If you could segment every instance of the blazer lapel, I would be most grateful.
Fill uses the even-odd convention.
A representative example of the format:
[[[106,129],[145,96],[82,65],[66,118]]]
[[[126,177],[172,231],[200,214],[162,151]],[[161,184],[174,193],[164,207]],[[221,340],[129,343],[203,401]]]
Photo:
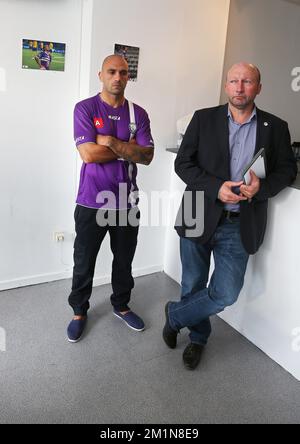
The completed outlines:
[[[255,155],[260,149],[265,148],[266,152],[267,152],[269,145],[271,127],[271,123],[269,119],[265,116],[263,112],[257,108],[257,133],[256,144]]]

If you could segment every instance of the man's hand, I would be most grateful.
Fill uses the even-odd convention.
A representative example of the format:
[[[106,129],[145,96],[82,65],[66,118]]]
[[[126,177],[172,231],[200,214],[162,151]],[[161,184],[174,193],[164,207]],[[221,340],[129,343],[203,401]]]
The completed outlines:
[[[226,181],[222,186],[219,191],[218,197],[223,203],[228,204],[238,204],[239,202],[247,200],[247,197],[246,197],[241,194],[237,195],[238,194],[233,193],[232,188],[237,187],[241,187],[243,183],[244,182],[238,182]]]
[[[96,140],[98,145],[105,146],[109,148],[112,142],[113,137],[112,136],[98,135],[97,136]]]
[[[244,185],[246,184],[241,185],[240,190],[243,196],[244,196],[250,200],[257,194],[260,189],[260,180],[251,169],[250,171],[251,181],[249,185]]]

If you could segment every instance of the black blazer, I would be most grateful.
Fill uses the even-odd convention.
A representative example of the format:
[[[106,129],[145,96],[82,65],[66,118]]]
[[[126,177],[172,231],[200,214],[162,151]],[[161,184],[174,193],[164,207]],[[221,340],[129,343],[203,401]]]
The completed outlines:
[[[220,106],[197,111],[194,116],[187,130],[175,161],[175,170],[178,175],[187,185],[186,191],[192,191],[192,217],[196,216],[196,190],[204,191],[204,231],[201,236],[192,239],[201,243],[207,242],[215,232],[225,206],[218,198],[218,192],[223,183],[230,180],[230,161],[228,113],[228,104]],[[292,151],[290,135],[287,123],[273,115],[257,109],[257,130],[256,153],[264,146],[266,153],[266,161],[267,177],[261,181],[261,186],[260,190],[250,203],[246,201],[241,202],[240,208],[241,236],[244,247],[249,254],[254,254],[259,248],[263,241],[267,222],[267,213],[268,199],[276,195],[295,180],[297,173],[297,165]],[[186,233],[186,229],[192,229],[183,223],[174,227],[181,237],[189,237]]]

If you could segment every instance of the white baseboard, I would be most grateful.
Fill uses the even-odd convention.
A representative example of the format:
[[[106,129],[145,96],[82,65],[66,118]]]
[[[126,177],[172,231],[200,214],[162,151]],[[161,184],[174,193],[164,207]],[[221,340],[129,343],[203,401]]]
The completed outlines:
[[[30,276],[21,278],[13,279],[15,280],[0,281],[0,291],[12,289],[22,287],[34,285],[61,280],[68,279],[72,277],[72,270],[69,271],[56,273],[52,273],[40,275]]]
[[[72,270],[69,271],[32,276],[25,277],[12,280],[0,281],[0,291],[7,290],[28,286],[41,284],[61,280],[68,279],[72,278]],[[150,266],[152,267],[139,268],[133,269],[133,276],[136,277],[144,276],[163,271],[163,265]],[[111,280],[111,276],[94,277],[94,286],[98,286],[106,284],[109,284]]]

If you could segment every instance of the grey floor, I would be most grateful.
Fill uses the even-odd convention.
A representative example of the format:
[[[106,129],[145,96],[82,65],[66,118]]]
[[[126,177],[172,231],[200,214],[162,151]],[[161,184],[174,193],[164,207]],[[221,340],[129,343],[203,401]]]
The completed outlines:
[[[0,326],[6,330],[6,352],[0,352],[0,423],[82,423],[109,424],[156,423],[160,424],[247,423],[300,423],[300,384],[291,376],[248,341],[218,318],[213,318],[213,334],[203,357],[201,366],[194,372],[185,370],[182,363],[182,353],[188,340],[187,331],[182,331],[177,350],[168,350],[161,338],[161,331],[164,321],[163,308],[167,300],[179,298],[180,287],[164,274],[156,274],[137,279],[133,297],[132,308],[142,315],[147,325],[145,332],[139,333],[132,331],[112,314],[109,300],[110,286],[99,287],[94,290],[87,332],[81,342],[74,344],[67,343],[65,330],[72,314],[65,301],[70,287],[70,280],[1,292],[0,297]]]

